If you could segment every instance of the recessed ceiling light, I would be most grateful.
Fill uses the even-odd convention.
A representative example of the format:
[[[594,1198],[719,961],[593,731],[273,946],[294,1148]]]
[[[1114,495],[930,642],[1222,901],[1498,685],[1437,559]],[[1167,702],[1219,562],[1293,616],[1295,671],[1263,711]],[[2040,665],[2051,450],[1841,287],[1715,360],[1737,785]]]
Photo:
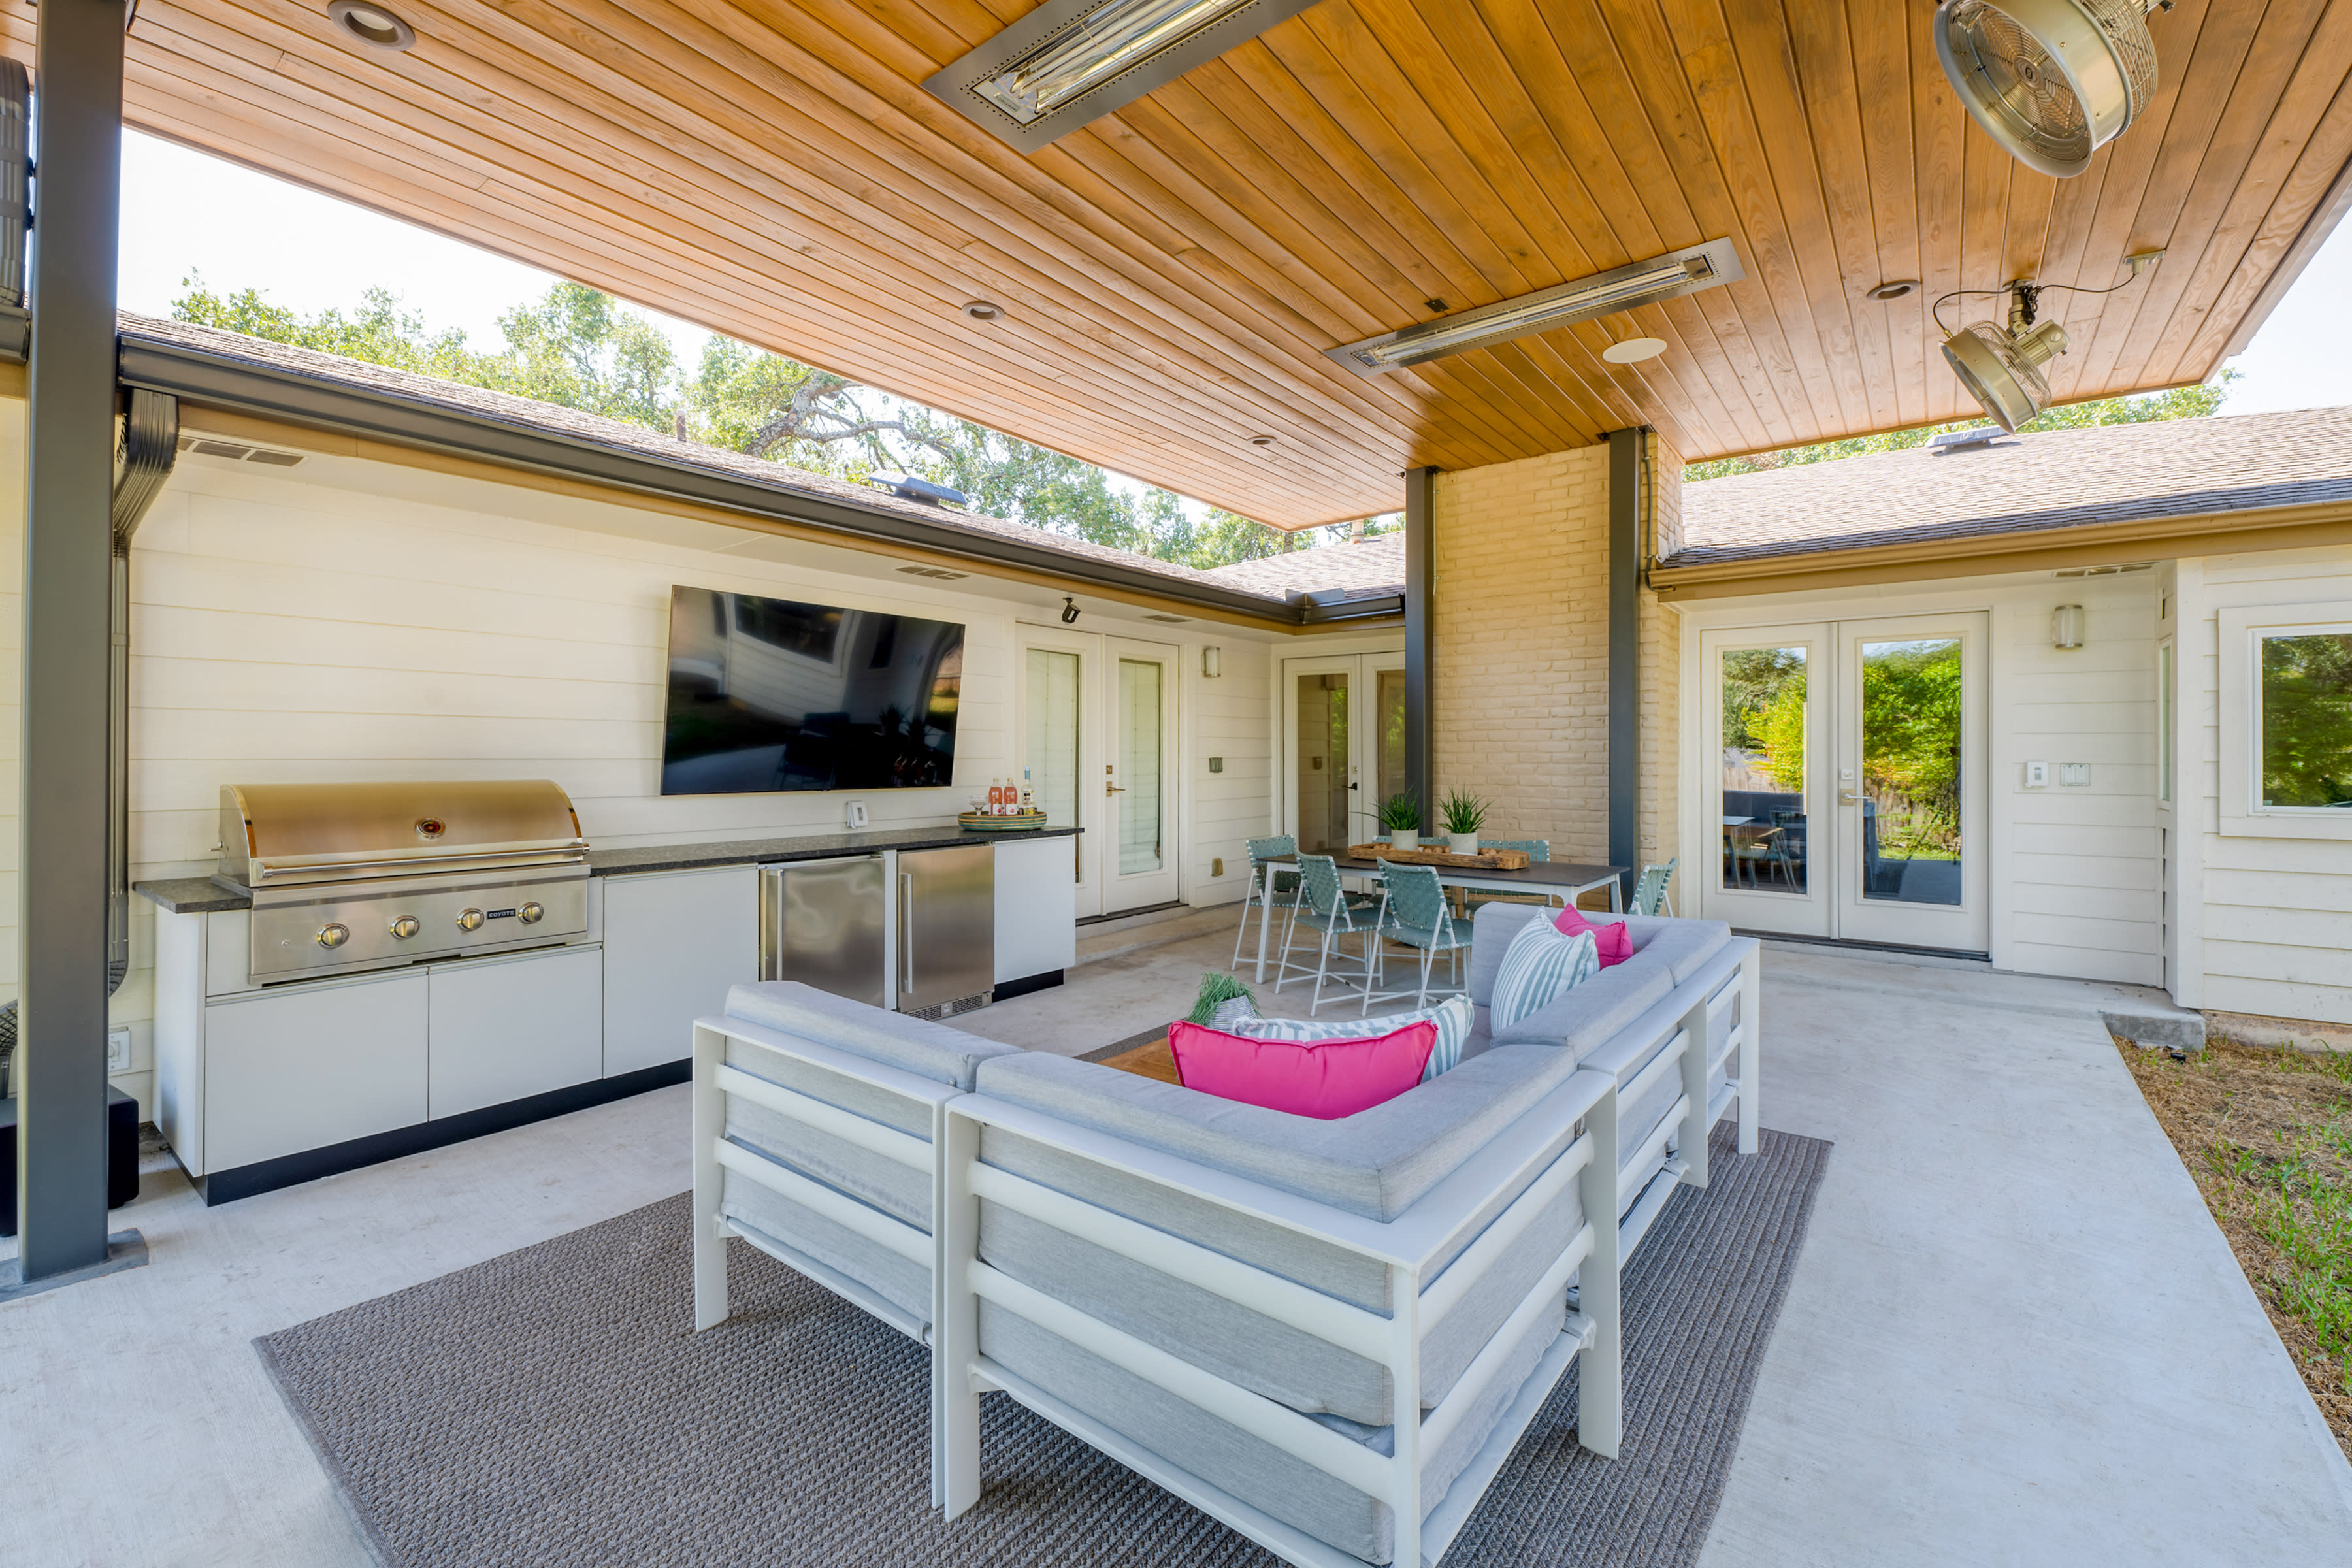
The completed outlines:
[[[1739,280],[1746,276],[1731,240],[1719,238],[1656,258],[1325,351],[1327,355],[1358,374],[1368,377]]]
[[[1255,435],[1248,438],[1249,444],[1257,447],[1267,447],[1275,444],[1276,438],[1271,435]]]
[[[1867,297],[1881,301],[1892,300],[1910,295],[1919,286],[1916,280],[1887,280],[1866,290]]]
[[[983,300],[975,300],[966,302],[961,308],[962,311],[968,318],[981,321],[992,321],[1000,319],[1003,313],[1002,308],[994,302]]]
[[[407,50],[415,43],[415,33],[408,24],[384,8],[359,0],[331,0],[326,11],[333,24],[355,40],[377,48],[395,52]]]
[[[1601,356],[1605,361],[1615,363],[1633,363],[1654,358],[1663,353],[1667,346],[1664,340],[1648,337],[1640,337],[1619,342],[1603,350]]]

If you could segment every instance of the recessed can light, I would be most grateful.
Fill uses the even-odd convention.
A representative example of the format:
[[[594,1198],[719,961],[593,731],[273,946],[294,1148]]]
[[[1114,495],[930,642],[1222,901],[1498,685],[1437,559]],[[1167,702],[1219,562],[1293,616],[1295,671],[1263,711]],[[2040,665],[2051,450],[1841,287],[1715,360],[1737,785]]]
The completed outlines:
[[[1867,297],[1876,300],[1886,301],[1903,298],[1912,293],[1919,286],[1916,280],[1897,280],[1885,281],[1866,290]]]
[[[1667,346],[1664,341],[1649,337],[1640,337],[1619,342],[1603,350],[1601,357],[1606,361],[1616,363],[1633,363],[1652,359],[1663,353]]]
[[[408,50],[415,41],[415,30],[400,17],[379,6],[361,0],[331,0],[326,12],[335,26],[354,39],[373,47],[394,52]]]
[[[984,300],[975,300],[966,302],[961,308],[962,311],[968,318],[980,321],[993,321],[999,320],[1003,314],[1002,308],[996,303]]]
[[[1258,447],[1268,447],[1276,443],[1276,437],[1271,435],[1255,435],[1248,438],[1249,445]]]

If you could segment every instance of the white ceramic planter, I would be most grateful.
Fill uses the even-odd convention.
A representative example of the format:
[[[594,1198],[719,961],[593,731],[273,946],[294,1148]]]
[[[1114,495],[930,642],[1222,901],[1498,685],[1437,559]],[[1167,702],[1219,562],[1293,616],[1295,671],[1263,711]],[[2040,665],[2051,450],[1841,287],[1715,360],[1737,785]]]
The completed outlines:
[[[1410,850],[1418,848],[1420,835],[1418,830],[1407,830],[1391,829],[1387,837],[1391,847],[1401,850]]]
[[[1449,851],[1454,854],[1463,856],[1475,856],[1478,852],[1479,837],[1475,832],[1467,834],[1449,834],[1447,837]]]

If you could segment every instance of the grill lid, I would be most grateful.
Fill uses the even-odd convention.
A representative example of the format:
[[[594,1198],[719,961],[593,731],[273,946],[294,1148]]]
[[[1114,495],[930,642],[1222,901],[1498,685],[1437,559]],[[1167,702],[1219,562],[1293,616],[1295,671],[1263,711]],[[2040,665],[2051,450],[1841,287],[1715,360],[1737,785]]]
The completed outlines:
[[[551,780],[493,780],[223,786],[218,878],[247,887],[506,867],[584,863],[587,846],[566,793]]]

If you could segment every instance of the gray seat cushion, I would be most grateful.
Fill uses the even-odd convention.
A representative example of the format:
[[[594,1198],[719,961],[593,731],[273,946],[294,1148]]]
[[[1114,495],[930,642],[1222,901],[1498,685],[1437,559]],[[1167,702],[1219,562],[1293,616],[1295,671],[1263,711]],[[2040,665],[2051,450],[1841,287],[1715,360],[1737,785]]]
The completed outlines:
[[[726,1015],[970,1090],[980,1061],[1022,1053],[1019,1048],[835,995],[795,982],[773,981],[731,986],[726,1005]]]

